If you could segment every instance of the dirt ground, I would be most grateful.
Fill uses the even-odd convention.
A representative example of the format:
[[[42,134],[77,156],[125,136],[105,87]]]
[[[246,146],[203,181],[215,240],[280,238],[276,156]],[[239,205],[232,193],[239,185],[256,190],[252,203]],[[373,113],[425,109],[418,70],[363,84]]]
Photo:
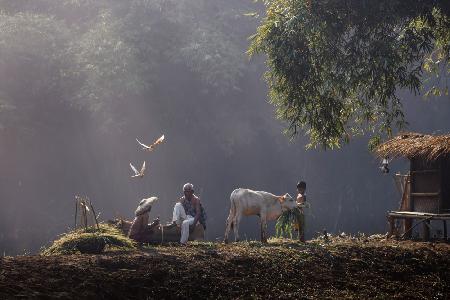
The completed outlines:
[[[387,240],[380,237],[362,237],[357,238],[345,237],[334,237],[327,241],[318,238],[304,244],[287,240],[271,240],[267,246],[257,242],[241,242],[227,245],[209,242],[193,242],[187,248],[174,245],[158,246],[143,246],[137,251],[124,253],[110,252],[100,255],[30,256],[2,257],[0,261],[0,299],[31,298],[36,299],[177,299],[192,298],[196,299],[249,298],[263,299],[272,298],[320,299],[329,298],[366,299],[370,298],[427,299],[448,299],[450,294],[450,244]]]

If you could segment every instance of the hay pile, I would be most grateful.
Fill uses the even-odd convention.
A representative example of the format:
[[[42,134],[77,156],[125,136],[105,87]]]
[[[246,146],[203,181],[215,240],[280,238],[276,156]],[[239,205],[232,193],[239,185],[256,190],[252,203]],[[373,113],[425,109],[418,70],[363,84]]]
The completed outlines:
[[[120,230],[111,225],[101,223],[98,231],[96,227],[88,227],[87,230],[83,229],[78,229],[64,234],[49,247],[42,250],[41,254],[45,256],[54,255],[84,253],[98,254],[102,252],[106,249],[111,250],[123,250],[121,251],[133,250],[136,248],[135,243],[130,239],[122,234]]]
[[[450,134],[444,135],[428,135],[417,133],[402,133],[392,139],[378,146],[375,150],[375,154],[381,157],[398,157],[402,156],[410,159],[413,158],[420,157],[430,161],[435,160],[442,156],[450,154]]]

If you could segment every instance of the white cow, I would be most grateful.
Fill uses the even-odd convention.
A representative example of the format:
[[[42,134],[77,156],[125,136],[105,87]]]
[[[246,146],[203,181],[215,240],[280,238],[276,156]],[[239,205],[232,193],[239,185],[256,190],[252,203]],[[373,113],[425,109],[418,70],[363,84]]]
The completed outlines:
[[[257,215],[260,217],[261,229],[261,242],[267,242],[267,221],[275,220],[285,211],[296,207],[296,203],[292,197],[288,194],[281,196],[277,196],[267,192],[261,191],[256,191],[240,188],[233,191],[230,196],[231,207],[227,221],[224,242],[228,244],[228,238],[231,228],[234,228],[235,241],[239,241],[239,223],[243,215],[244,216]]]

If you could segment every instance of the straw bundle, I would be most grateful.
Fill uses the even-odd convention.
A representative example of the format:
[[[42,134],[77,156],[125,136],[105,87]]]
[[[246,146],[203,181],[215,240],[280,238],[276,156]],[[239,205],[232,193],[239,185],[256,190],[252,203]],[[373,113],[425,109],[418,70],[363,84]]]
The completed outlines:
[[[429,135],[417,133],[402,133],[378,146],[374,151],[377,156],[382,157],[398,157],[402,156],[410,159],[419,157],[429,161],[433,161],[443,156],[450,154],[450,134],[442,135]]]

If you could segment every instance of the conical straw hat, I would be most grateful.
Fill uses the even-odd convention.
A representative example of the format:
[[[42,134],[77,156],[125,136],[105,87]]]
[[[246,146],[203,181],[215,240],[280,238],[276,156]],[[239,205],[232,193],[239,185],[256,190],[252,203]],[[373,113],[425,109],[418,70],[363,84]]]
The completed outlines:
[[[146,198],[141,200],[138,207],[135,212],[136,217],[137,216],[147,212],[151,210],[152,205],[158,201],[158,198],[156,197],[149,197],[151,198]]]

